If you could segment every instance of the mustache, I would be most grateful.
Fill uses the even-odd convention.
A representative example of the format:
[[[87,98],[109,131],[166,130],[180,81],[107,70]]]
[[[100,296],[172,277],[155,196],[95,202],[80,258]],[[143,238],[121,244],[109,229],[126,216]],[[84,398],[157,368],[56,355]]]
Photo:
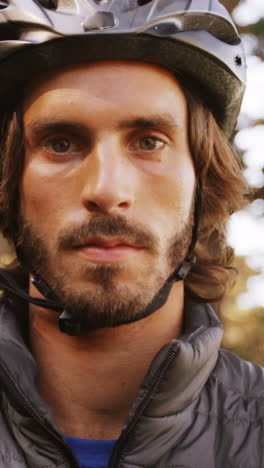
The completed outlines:
[[[75,227],[68,231],[61,232],[57,241],[57,248],[61,250],[69,249],[82,244],[89,244],[92,239],[97,236],[112,237],[121,237],[126,242],[149,250],[158,251],[158,242],[154,235],[146,229],[146,227],[138,223],[129,222],[123,217],[119,215],[115,216],[95,215],[87,222]]]

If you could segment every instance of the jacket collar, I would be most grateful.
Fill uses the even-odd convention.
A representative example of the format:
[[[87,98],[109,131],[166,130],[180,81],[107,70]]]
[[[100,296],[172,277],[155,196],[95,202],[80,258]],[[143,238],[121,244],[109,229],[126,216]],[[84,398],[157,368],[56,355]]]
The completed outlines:
[[[12,307],[1,304],[0,307],[0,390],[2,386],[7,396],[23,402],[23,406],[29,409],[31,413],[38,413],[43,418],[50,421],[53,426],[54,423],[51,412],[37,391],[36,387],[37,373],[37,367],[36,362],[30,350],[26,344],[23,334],[21,332],[21,315],[26,313],[25,309],[13,311]],[[14,390],[10,396],[10,390]]]
[[[140,391],[143,398],[143,393],[150,392],[154,385],[158,372],[163,374],[157,389],[155,391],[144,412],[145,416],[156,418],[172,415],[183,410],[191,404],[197,397],[201,391],[209,377],[211,372],[215,366],[223,335],[223,327],[212,308],[206,304],[198,304],[186,299],[184,311],[184,322],[183,335],[163,347],[155,357],[145,378]],[[175,356],[170,360],[170,355]]]
[[[163,347],[155,357],[143,382],[135,402],[131,410],[128,422],[147,395],[152,394],[144,410],[144,416],[158,418],[171,415],[182,410],[194,401],[205,384],[216,362],[223,333],[222,326],[211,307],[207,305],[200,305],[186,299],[184,313],[184,334]],[[19,311],[15,312],[3,305],[0,310],[0,371],[4,369],[6,374],[10,376],[10,382],[15,382],[16,389],[22,397],[47,418],[49,411],[39,395],[35,386],[37,371],[36,363],[21,334],[16,317]]]
[[[181,444],[185,445],[185,437],[193,428],[197,418],[196,407],[198,403],[202,398],[203,389],[216,363],[223,333],[222,327],[213,310],[207,305],[199,305],[186,300],[184,314],[184,335],[163,347],[154,359],[141,387],[136,400],[131,410],[123,435],[118,442],[122,447],[122,439],[126,441],[126,466],[157,466],[159,460],[167,460],[168,456],[176,447],[180,451]],[[192,433],[192,437],[197,437],[197,427]],[[132,428],[134,437],[127,438]]]

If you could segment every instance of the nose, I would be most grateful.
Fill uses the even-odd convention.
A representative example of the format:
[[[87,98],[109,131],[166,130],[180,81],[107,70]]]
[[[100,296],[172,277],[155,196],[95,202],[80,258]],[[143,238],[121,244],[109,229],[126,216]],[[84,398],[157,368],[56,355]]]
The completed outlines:
[[[119,145],[107,142],[105,142],[96,146],[88,157],[84,164],[83,171],[84,181],[82,189],[81,198],[82,203],[88,211],[95,211],[114,214],[125,212],[134,205],[135,199],[136,182],[134,176],[133,166],[124,155]]]

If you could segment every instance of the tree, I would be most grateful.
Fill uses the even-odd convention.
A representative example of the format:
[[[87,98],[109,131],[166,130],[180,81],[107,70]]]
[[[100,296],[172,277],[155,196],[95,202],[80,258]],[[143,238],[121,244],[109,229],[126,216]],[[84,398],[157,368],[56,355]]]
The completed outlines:
[[[239,273],[238,279],[236,285],[228,295],[221,307],[221,313],[224,324],[225,330],[224,346],[244,358],[258,363],[264,365],[264,347],[263,343],[264,323],[264,311],[262,306],[249,308],[246,310],[241,308],[238,303],[238,297],[246,293],[250,279],[255,281],[255,277],[261,274],[260,271],[256,271],[248,267],[246,257],[236,257],[236,266]],[[253,50],[252,54],[264,61],[264,18],[260,18],[256,23],[251,23],[238,27],[240,34],[244,34],[254,36],[257,40]],[[254,188],[248,198],[249,203],[257,200],[264,200],[264,187]],[[241,3],[240,1],[220,0],[228,6],[229,11],[233,11],[234,7]],[[264,124],[264,109],[262,118],[256,121],[249,119],[251,128]],[[243,163],[243,150],[238,153]],[[259,276],[260,280],[263,277]]]

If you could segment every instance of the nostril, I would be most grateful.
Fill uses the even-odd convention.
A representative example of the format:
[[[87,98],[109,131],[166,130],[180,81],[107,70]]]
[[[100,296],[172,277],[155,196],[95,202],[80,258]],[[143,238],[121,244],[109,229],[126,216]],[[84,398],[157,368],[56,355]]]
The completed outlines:
[[[118,207],[123,208],[128,208],[129,204],[128,202],[122,202],[118,204]]]
[[[98,204],[95,202],[91,201],[87,201],[85,204],[87,209],[92,212],[99,212],[97,211],[101,212],[103,211],[99,204]]]
[[[119,203],[115,203],[113,199],[112,201],[106,198],[107,199],[98,200],[97,202],[92,200],[83,200],[83,204],[88,211],[90,212],[103,213],[117,211],[121,209],[122,210],[127,210],[130,206],[130,202],[128,201],[121,202]]]

